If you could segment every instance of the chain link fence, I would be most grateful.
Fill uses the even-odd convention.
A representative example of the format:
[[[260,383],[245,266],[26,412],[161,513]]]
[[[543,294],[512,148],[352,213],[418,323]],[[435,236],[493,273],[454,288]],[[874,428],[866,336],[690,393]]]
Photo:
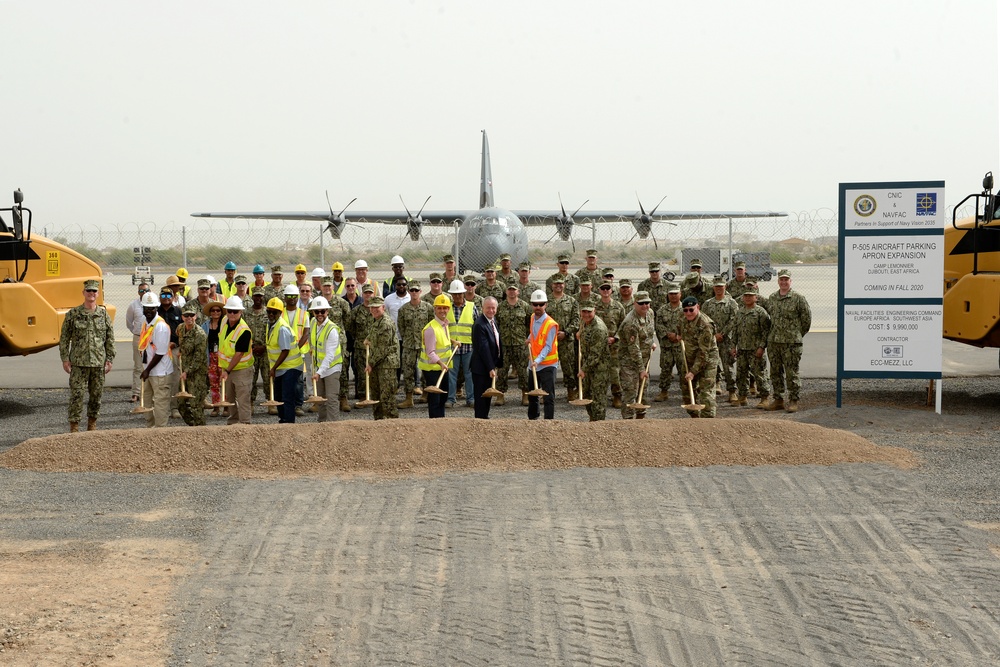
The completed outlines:
[[[453,252],[456,227],[425,226],[420,240],[413,241],[406,233],[406,226],[377,223],[350,223],[338,241],[325,232],[325,223],[243,219],[196,219],[184,224],[130,223],[100,227],[76,225],[41,230],[43,234],[97,261],[105,273],[105,298],[123,313],[116,320],[116,335],[121,339],[131,339],[124,323],[124,309],[137,295],[132,283],[136,265],[149,266],[156,286],[183,266],[190,272],[189,284],[208,274],[222,279],[224,265],[232,260],[249,279],[254,264],[284,266],[287,281],[297,263],[329,271],[333,262],[342,261],[350,276],[356,259],[365,259],[371,268],[369,275],[380,281],[390,276],[390,258],[398,253],[406,260],[406,276],[427,282],[428,273],[440,269],[443,255]],[[629,222],[576,222],[568,239],[564,241],[553,226],[528,227],[530,261],[533,265],[532,280],[540,283],[557,270],[556,257],[563,253],[571,254],[571,273],[584,265],[586,248],[598,249],[600,267],[614,267],[616,279],[627,277],[636,281],[648,277],[647,262],[660,261],[665,277],[672,273],[680,280],[694,251],[705,264],[704,273],[729,273],[729,253],[763,253],[773,270],[759,276],[761,292],[765,296],[778,289],[774,277],[780,268],[792,269],[793,288],[805,295],[813,310],[813,330],[836,330],[838,222],[837,211],[822,209],[791,214],[784,218],[710,219],[653,223],[651,234],[645,240],[638,237]]]

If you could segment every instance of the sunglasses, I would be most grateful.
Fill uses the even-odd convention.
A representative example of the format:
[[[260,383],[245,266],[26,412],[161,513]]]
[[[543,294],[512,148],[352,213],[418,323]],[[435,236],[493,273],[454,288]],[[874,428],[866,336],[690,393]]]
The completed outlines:
[[[209,291],[210,289],[210,287],[199,287],[198,290],[200,291],[204,290],[205,291]]]
[[[535,308],[542,308],[546,305],[544,304],[532,304],[532,307]]]
[[[419,288],[410,288],[408,291],[412,293],[413,292],[419,292],[422,290]]]
[[[140,294],[144,294],[149,292],[149,290],[147,289],[142,289],[138,290],[139,295]]]
[[[599,288],[601,290],[611,290],[612,288],[612,286],[608,285],[604,285]]]
[[[94,289],[87,289],[84,291],[92,293],[96,293],[100,290]]]
[[[243,311],[231,309],[226,311],[229,314],[238,314],[242,312]]]
[[[193,318],[197,315],[194,313],[184,313],[183,312],[182,317],[187,318]]]
[[[173,294],[171,293],[161,293],[160,296],[161,299],[172,299]]]
[[[562,261],[558,262],[558,264],[563,265],[563,264],[567,265],[570,263],[567,261]]]
[[[695,311],[695,307],[685,307],[681,310],[683,310],[683,312],[693,312]]]

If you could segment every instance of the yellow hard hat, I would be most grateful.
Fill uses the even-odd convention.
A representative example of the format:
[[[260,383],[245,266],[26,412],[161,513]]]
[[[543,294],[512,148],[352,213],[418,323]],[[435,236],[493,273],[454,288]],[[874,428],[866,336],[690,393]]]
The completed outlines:
[[[177,269],[176,276],[185,280],[190,276],[186,268],[181,267]]]
[[[285,308],[283,301],[279,297],[274,297],[268,301],[265,308],[284,312]]]
[[[434,307],[444,306],[445,307],[451,307],[452,303],[450,299],[444,294],[440,294],[435,298],[434,303]]]
[[[331,271],[342,271],[344,270],[344,266],[340,261],[333,263]]]
[[[294,271],[297,272],[307,272],[307,269],[305,265],[300,263],[295,267]]]

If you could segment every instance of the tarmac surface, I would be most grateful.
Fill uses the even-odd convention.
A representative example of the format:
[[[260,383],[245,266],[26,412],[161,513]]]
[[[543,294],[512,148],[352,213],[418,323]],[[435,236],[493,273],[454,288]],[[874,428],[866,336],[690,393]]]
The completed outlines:
[[[166,637],[152,658],[64,628],[73,614],[102,613],[108,637],[115,635],[108,595],[96,594],[69,613],[56,604],[33,617],[0,608],[4,634],[37,627],[66,638],[59,652],[40,653],[38,642],[0,643],[0,662],[7,664],[322,665],[504,665],[907,664],[985,665],[1000,661],[1000,473],[997,469],[1000,394],[995,351],[945,345],[944,415],[935,415],[924,406],[925,381],[851,380],[845,409],[832,408],[836,336],[810,333],[803,358],[805,389],[800,413],[768,415],[852,431],[880,445],[905,446],[923,459],[913,471],[880,464],[472,472],[399,478],[255,479],[175,474],[41,473],[0,469],[0,569],[11,571],[26,558],[69,557],[98,569],[118,551],[170,571],[169,587],[151,590],[164,608],[155,616]],[[6,389],[0,390],[0,453],[29,437],[65,430],[66,376],[50,353],[0,361]],[[113,370],[101,428],[135,427],[136,417],[129,415],[127,362]],[[509,404],[494,413],[530,436],[523,408]],[[684,421],[663,419],[664,438],[684,440]],[[655,405],[650,417],[683,416],[679,408]],[[558,403],[557,418],[580,420],[582,412]],[[423,409],[402,411],[404,419],[425,419]],[[131,359],[126,345],[118,360]],[[740,411],[725,407],[720,418]]]

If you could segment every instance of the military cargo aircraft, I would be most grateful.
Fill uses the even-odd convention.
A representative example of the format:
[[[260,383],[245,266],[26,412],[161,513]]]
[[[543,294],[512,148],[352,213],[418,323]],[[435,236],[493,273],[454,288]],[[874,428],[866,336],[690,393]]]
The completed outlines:
[[[787,213],[767,211],[657,211],[664,198],[648,212],[639,200],[637,210],[588,210],[581,219],[583,223],[576,221],[583,205],[571,214],[567,214],[560,197],[560,210],[510,210],[498,207],[495,203],[487,134],[483,129],[480,197],[478,210],[453,210],[423,211],[430,197],[415,215],[403,204],[403,211],[355,211],[348,217],[346,210],[357,198],[353,199],[338,213],[334,212],[327,195],[328,210],[297,212],[212,212],[192,213],[192,217],[270,219],[325,221],[329,232],[334,239],[340,239],[345,227],[351,223],[406,224],[406,235],[414,241],[420,240],[424,225],[456,227],[456,242],[453,250],[460,272],[481,271],[488,264],[493,264],[501,254],[510,253],[514,267],[528,259],[528,238],[526,226],[554,225],[558,236],[564,241],[572,241],[573,225],[629,221],[636,232],[626,243],[637,237],[644,239],[651,238],[653,223],[700,219],[783,217]]]

